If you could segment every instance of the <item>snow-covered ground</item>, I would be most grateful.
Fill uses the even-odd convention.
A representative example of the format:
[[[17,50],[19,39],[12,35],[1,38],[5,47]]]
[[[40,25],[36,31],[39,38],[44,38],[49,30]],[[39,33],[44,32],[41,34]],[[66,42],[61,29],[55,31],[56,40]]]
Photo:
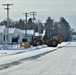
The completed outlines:
[[[12,45],[14,46],[8,45],[0,45],[0,57],[9,55],[13,55],[26,52],[28,51],[39,50],[39,49],[47,47],[46,45],[38,46],[34,47],[32,46],[29,48],[24,48],[22,47],[21,49],[19,43],[18,45]],[[64,42],[60,44],[56,47],[54,48],[53,49],[57,49],[56,48],[64,46],[70,42],[65,43],[67,42]],[[51,48],[52,50],[52,46]]]
[[[75,69],[76,71],[75,65],[76,67],[75,63],[76,57],[75,58],[76,54],[76,43],[74,42],[63,42],[63,43],[58,45],[58,47],[48,47],[44,45],[43,46],[33,47],[25,49],[23,48],[18,50],[14,48],[13,50],[13,48],[10,50],[0,50],[0,75],[53,75],[58,74],[56,75],[67,74],[65,75],[69,74],[68,75],[76,74]]]
[[[16,46],[13,46],[13,48],[10,49],[10,47],[9,46],[1,46],[1,47],[4,47],[4,50],[0,50],[0,64],[4,64],[10,62],[16,61],[24,58],[27,58],[28,57],[34,56],[40,54],[40,53],[44,53],[45,52],[56,50],[57,48],[60,48],[65,46],[70,43],[68,42],[66,44],[64,41],[63,43],[58,45],[57,47],[48,47],[46,45],[42,45],[42,46],[30,47],[30,48],[19,48],[19,50],[18,51]],[[8,50],[6,50],[7,48],[9,48]],[[7,57],[8,59],[6,59]],[[5,48],[6,48],[6,49]],[[10,49],[10,50],[9,50]]]

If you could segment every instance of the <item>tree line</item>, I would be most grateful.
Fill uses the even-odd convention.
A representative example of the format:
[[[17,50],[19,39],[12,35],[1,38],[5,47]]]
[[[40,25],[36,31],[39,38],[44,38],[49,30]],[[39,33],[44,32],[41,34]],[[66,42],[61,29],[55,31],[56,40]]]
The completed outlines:
[[[70,36],[72,32],[72,30],[70,26],[69,21],[68,23],[64,17],[60,17],[59,22],[57,22],[53,19],[51,17],[47,17],[47,18],[44,24],[43,23],[38,21],[39,22],[34,22],[33,24],[32,18],[29,18],[28,22],[26,23],[28,24],[24,23],[27,21],[21,19],[17,20],[19,21],[14,21],[10,19],[9,18],[10,25],[9,23],[9,27],[15,27],[20,29],[25,30],[25,29],[30,30],[34,29],[36,31],[34,32],[39,32],[41,34],[45,28],[46,29],[51,30],[52,34],[61,34],[63,38],[63,41],[68,41],[70,38]],[[0,25],[6,25],[7,27],[7,22],[8,21],[4,20],[0,22]]]

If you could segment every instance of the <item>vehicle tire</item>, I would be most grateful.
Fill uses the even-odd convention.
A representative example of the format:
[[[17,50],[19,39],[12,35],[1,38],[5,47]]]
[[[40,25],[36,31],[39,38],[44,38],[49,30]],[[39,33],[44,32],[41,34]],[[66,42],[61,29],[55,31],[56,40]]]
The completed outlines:
[[[34,46],[36,46],[43,45],[43,41],[40,39],[38,39],[34,41]]]
[[[50,40],[47,44],[47,46],[52,47],[57,47],[58,43],[58,41],[56,40]]]

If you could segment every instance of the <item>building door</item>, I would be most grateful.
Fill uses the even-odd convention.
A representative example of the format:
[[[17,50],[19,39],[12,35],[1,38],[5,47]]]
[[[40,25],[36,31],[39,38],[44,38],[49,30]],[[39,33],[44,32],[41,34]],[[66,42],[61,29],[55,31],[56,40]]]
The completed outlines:
[[[4,35],[3,38],[4,43],[6,44],[7,42],[7,35]]]
[[[0,44],[2,44],[2,35],[0,35]]]

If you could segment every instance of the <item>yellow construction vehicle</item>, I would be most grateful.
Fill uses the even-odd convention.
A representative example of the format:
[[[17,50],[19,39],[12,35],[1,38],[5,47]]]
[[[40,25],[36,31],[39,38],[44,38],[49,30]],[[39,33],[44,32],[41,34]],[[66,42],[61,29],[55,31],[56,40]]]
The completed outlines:
[[[45,31],[44,35],[34,36],[32,37],[31,42],[28,42],[27,39],[22,39],[24,40],[20,43],[20,47],[26,47],[27,48],[31,46],[29,45],[37,46],[45,44],[50,47],[55,47],[60,43],[62,42],[62,36],[58,34],[55,35],[51,33],[51,30],[45,30]]]
[[[30,47],[30,43],[28,42],[26,38],[23,38],[21,44],[20,42],[20,47],[29,48]]]
[[[44,36],[42,35],[38,36],[34,36],[32,39],[32,42],[33,46],[37,46],[45,44],[50,47],[55,47],[60,43],[62,42],[62,36],[58,34],[54,35],[55,34],[51,34],[51,30],[45,30]]]

